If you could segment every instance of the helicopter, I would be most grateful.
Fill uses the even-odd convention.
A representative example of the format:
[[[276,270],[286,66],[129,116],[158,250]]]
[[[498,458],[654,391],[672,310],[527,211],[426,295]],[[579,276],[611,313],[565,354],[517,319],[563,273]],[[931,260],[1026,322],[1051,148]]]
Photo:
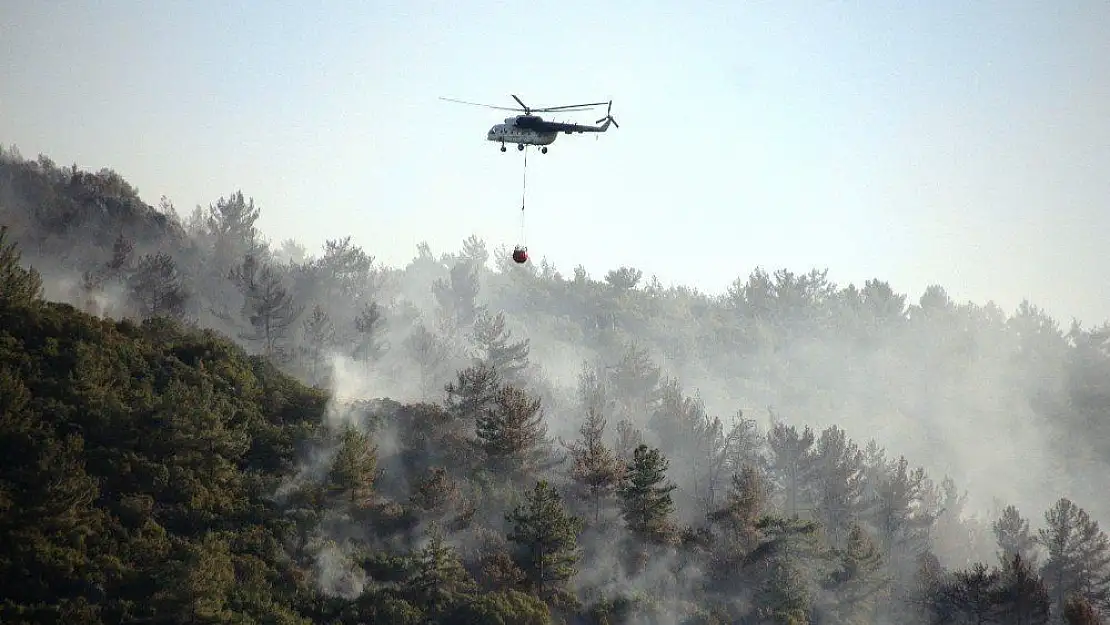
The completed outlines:
[[[548,145],[554,142],[560,132],[567,134],[580,133],[606,133],[610,125],[619,129],[619,125],[611,115],[612,101],[531,109],[516,95],[511,96],[521,106],[512,108],[471,102],[441,97],[441,100],[501,110],[521,111],[525,114],[503,119],[503,123],[492,126],[487,133],[487,140],[500,143],[501,153],[506,151],[506,143],[515,143],[519,151],[523,151],[527,145],[540,146],[543,154],[548,152]],[[533,113],[583,110],[608,104],[606,116],[596,121],[594,125],[587,125],[549,121]]]

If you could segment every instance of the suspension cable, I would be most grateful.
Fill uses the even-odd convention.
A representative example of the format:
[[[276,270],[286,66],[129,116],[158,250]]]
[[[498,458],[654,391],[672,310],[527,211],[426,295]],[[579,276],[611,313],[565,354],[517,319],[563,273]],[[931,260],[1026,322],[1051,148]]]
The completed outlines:
[[[522,192],[521,213],[521,245],[527,248],[525,225],[525,204],[526,194],[527,172],[527,160],[528,150],[526,145],[524,152]]]

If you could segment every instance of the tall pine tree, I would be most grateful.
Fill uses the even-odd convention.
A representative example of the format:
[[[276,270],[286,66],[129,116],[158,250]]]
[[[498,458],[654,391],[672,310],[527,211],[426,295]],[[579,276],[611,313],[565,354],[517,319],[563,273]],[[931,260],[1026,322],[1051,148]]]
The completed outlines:
[[[353,507],[364,507],[369,504],[373,491],[373,485],[377,475],[377,461],[376,450],[368,436],[348,424],[340,433],[338,445],[329,474],[328,485],[332,496],[345,501]]]
[[[830,576],[826,585],[835,599],[831,612],[835,615],[834,621],[846,625],[866,625],[873,622],[879,605],[890,585],[890,579],[884,574],[882,552],[860,524],[852,523],[848,528],[845,547],[838,555],[838,566]]]
[[[816,470],[815,457],[813,447],[815,440],[814,432],[807,426],[800,433],[795,426],[776,423],[768,434],[768,443],[771,453],[771,468],[783,500],[783,506],[788,516],[796,516],[801,509],[810,507],[810,493]]]
[[[381,335],[384,333],[385,319],[384,313],[380,305],[375,302],[362,303],[354,322],[356,337],[353,352],[354,357],[365,365],[372,363],[385,351],[386,347]]]
[[[523,374],[528,365],[530,349],[530,338],[512,342],[512,333],[506,326],[506,320],[503,312],[492,315],[483,310],[477,316],[474,322],[474,339],[480,351],[479,362],[495,370],[506,383],[518,385],[524,382]]]
[[[308,365],[310,380],[313,384],[318,384],[321,380],[321,367],[327,351],[335,345],[335,329],[329,315],[320,305],[316,304],[302,324],[302,328],[304,343],[302,349]]]
[[[493,469],[507,475],[512,479],[520,479],[542,467],[547,457],[546,435],[547,431],[540,400],[532,397],[524,390],[514,386],[502,386],[495,394],[491,405],[477,416],[477,438]]]
[[[606,422],[596,406],[588,406],[586,418],[580,429],[581,439],[570,446],[572,458],[572,476],[592,505],[595,524],[599,521],[602,501],[614,491],[621,477],[622,468],[614,452],[606,446],[603,439]]]
[[[174,259],[163,251],[142,256],[138,261],[136,269],[129,279],[131,294],[143,317],[164,316],[179,319],[185,315],[185,307],[188,297]]]
[[[1053,602],[1057,609],[1062,609],[1068,596],[1072,594],[1080,595],[1095,605],[1106,603],[1110,595],[1110,545],[1105,534],[1087,512],[1066,498],[1061,498],[1045,515],[1046,526],[1038,531],[1038,541],[1048,550],[1047,558],[1042,567],[1041,572]]]
[[[634,452],[632,461],[627,466],[619,490],[621,512],[628,529],[633,536],[646,543],[658,543],[666,539],[672,530],[670,518],[675,509],[671,493],[676,489],[676,485],[667,480],[668,462],[659,449],[649,447],[641,443]]]
[[[515,544],[512,561],[524,572],[527,589],[545,598],[560,590],[577,572],[576,566],[580,556],[577,544],[577,536],[582,528],[581,520],[569,514],[564,506],[558,493],[547,481],[540,480],[528,495],[525,501],[505,517],[512,527],[507,539]]]
[[[450,327],[460,331],[470,327],[484,308],[475,302],[480,288],[480,267],[476,262],[466,259],[456,263],[450,270],[450,281],[440,278],[433,283],[432,290],[443,316],[450,321]]]
[[[852,523],[860,518],[864,502],[864,454],[854,442],[849,439],[843,429],[833,426],[822,431],[817,441],[814,457],[813,492],[817,516],[821,521],[832,546],[842,546]]]
[[[8,241],[9,231],[7,226],[0,226],[0,304],[28,304],[41,299],[43,295],[43,286],[41,276],[34,268],[26,269],[21,264],[22,255],[15,243]]]
[[[1004,561],[998,591],[998,613],[1000,620],[1008,625],[1047,625],[1050,621],[1051,601],[1044,583],[1031,564],[1024,561],[1020,553],[1014,552]]]
[[[1036,558],[1037,538],[1030,530],[1029,521],[1023,518],[1016,507],[1009,504],[1002,512],[999,518],[994,521],[991,526],[999,549],[999,560],[1004,564],[1011,561],[1015,555],[1020,556],[1022,562],[1029,566],[1036,567]]]
[[[408,588],[420,604],[424,606],[433,620],[439,617],[455,599],[457,595],[470,593],[477,589],[477,585],[463,566],[455,550],[447,544],[440,527],[433,522],[426,531],[427,543],[417,554],[415,568],[408,581]]]
[[[262,343],[262,352],[267,358],[276,357],[282,358],[288,356],[285,346],[287,329],[300,317],[302,309],[296,306],[292,295],[286,287],[279,269],[270,262],[260,262],[254,255],[247,255],[242,263],[231,270],[228,275],[236,284],[244,297],[244,313],[254,332],[244,333],[241,338]]]

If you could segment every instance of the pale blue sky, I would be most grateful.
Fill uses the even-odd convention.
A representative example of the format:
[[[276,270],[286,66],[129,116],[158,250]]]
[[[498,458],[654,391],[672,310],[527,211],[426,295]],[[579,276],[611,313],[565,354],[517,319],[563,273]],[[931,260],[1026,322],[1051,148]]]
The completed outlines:
[[[826,266],[840,284],[879,276],[916,300],[928,283],[941,283],[957,300],[995,300],[1009,312],[1026,296],[1064,322],[1076,315],[1086,324],[1110,318],[1110,172],[1110,2],[906,2],[398,2],[0,1],[0,142],[87,168],[112,167],[133,182],[152,205],[165,193],[183,213],[241,188],[263,207],[262,228],[275,242],[293,236],[311,248],[346,234],[390,265],[407,262],[423,239],[437,252],[455,248],[471,233],[510,247],[518,240],[522,156],[484,140],[486,130],[509,113],[442,102],[439,95],[509,106],[514,92],[534,107],[611,99],[621,128],[599,137],[561,135],[548,154],[530,156],[527,240],[534,257],[546,257],[567,273],[580,262],[596,276],[622,263],[715,293],[756,266],[797,270]],[[565,119],[593,122],[602,112],[566,115]]]

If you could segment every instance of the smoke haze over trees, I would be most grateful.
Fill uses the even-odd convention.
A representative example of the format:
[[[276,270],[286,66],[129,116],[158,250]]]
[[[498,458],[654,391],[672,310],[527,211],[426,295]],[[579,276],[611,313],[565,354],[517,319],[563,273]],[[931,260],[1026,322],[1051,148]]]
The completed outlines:
[[[239,190],[182,214],[165,197],[153,208],[115,171],[91,173],[5,150],[0,156],[0,409],[7,466],[0,478],[0,521],[6,541],[0,579],[33,578],[5,588],[0,621],[27,623],[61,613],[65,622],[117,622],[188,615],[214,622],[461,623],[503,618],[515,623],[1012,623],[1085,622],[1110,608],[1110,543],[1103,531],[1110,446],[1110,325],[1060,324],[1029,302],[1008,313],[991,304],[954,303],[938,285],[914,299],[877,278],[862,285],[833,285],[824,271],[749,270],[721,297],[669,286],[626,266],[595,279],[578,266],[568,276],[543,261],[516,266],[504,248],[470,237],[456,251],[438,253],[421,244],[408,266],[385,267],[343,232],[314,252],[296,241],[270,242],[256,225],[263,208]]]

